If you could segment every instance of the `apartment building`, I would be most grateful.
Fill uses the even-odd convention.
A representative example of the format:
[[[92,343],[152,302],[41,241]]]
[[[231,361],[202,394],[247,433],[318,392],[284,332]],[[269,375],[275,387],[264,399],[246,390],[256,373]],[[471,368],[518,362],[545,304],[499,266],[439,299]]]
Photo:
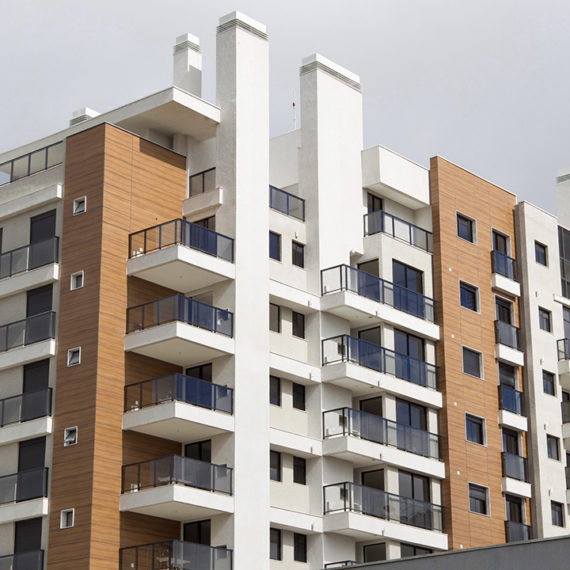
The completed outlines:
[[[427,169],[383,147],[362,148],[362,93],[358,76],[317,54],[304,60],[300,69],[301,128],[269,139],[268,37],[265,26],[239,12],[221,18],[217,29],[216,104],[202,100],[200,40],[188,33],[175,41],[173,86],[101,115],[86,108],[74,114],[68,129],[0,155],[0,458],[0,568],[176,569],[329,568],[568,532],[563,446],[567,442],[563,394],[569,371],[562,308],[570,305],[560,288],[557,221],[492,184],[436,156]],[[536,270],[534,239],[546,249],[551,262]],[[543,389],[543,369],[553,375],[554,395]],[[541,309],[551,313],[551,330],[545,337]]]

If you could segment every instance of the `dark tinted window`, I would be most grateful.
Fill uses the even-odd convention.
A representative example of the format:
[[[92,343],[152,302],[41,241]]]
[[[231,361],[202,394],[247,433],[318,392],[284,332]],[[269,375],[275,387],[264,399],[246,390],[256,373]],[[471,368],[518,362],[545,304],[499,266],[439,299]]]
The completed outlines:
[[[188,444],[185,447],[185,456],[189,458],[195,459],[200,461],[211,462],[211,440],[207,440]]]
[[[293,408],[301,410],[305,410],[305,386],[297,383],[292,383],[292,400]]]
[[[25,441],[19,443],[18,472],[24,471],[45,466],[45,453],[46,437],[41,437]]]
[[[198,366],[191,367],[186,369],[186,375],[203,380],[207,381],[212,382],[212,363],[203,364]]]
[[[297,337],[301,338],[305,338],[305,317],[303,314],[292,311],[292,334]]]
[[[535,241],[535,261],[538,263],[546,266],[547,264],[547,248],[546,246]]]
[[[477,288],[466,283],[460,282],[460,305],[473,311],[478,311],[477,302]]]
[[[281,236],[273,232],[269,232],[269,254],[270,258],[279,261],[281,260]]]
[[[281,321],[280,314],[280,306],[276,305],[277,304],[270,303],[269,308],[269,327],[271,331],[279,333],[280,331],[280,325]]]
[[[304,245],[294,241],[292,243],[292,264],[302,268],[304,268]]]
[[[184,536],[183,540],[197,544],[210,545],[211,535],[211,525],[210,520],[204,520],[184,524],[183,531]]]
[[[478,444],[483,445],[484,443],[484,420],[481,418],[469,415],[466,415],[466,435],[467,441]]]
[[[281,454],[278,452],[270,450],[270,479],[274,481],[281,481]]]
[[[15,529],[14,552],[19,553],[41,550],[41,540],[42,518],[35,518],[15,522]]]
[[[293,482],[304,485],[306,484],[306,459],[299,457],[293,457]]]
[[[464,373],[480,378],[481,376],[481,355],[477,352],[467,348],[463,346],[463,369]]]
[[[281,531],[278,529],[270,529],[270,559],[277,560],[282,560],[281,547]]]
[[[559,440],[556,436],[547,435],[547,453],[549,458],[556,460],[560,460],[559,444]]]
[[[553,373],[546,371],[542,371],[543,381],[543,387],[544,393],[551,395],[555,395],[555,377]]]
[[[366,545],[363,548],[363,556],[364,562],[369,562],[382,561],[386,560],[386,547],[385,543],[380,543],[376,544]]]
[[[553,525],[563,527],[564,525],[563,505],[560,503],[552,501],[551,503],[552,523]]]
[[[24,366],[23,392],[26,393],[33,392],[46,389],[48,387],[49,379],[49,359],[44,360],[28,364]]]
[[[470,242],[474,242],[474,221],[460,214],[457,214],[457,235],[463,239]]]
[[[270,376],[270,403],[274,405],[281,406],[281,385],[280,378],[274,376]]]
[[[393,284],[406,288],[420,294],[423,294],[423,272],[412,267],[395,260],[393,260]]]
[[[539,307],[539,325],[541,329],[551,333],[551,312],[543,308]]]
[[[487,499],[487,492],[486,488],[478,485],[473,484],[469,484],[469,508],[471,512],[481,514],[488,514]]]
[[[298,533],[294,533],[294,560],[301,562],[307,562],[307,536],[303,534]]]
[[[514,367],[500,361],[498,366],[499,372],[499,378],[500,384],[512,387],[514,388],[516,383],[516,372]]]
[[[27,291],[27,307],[26,316],[29,317],[49,311],[52,309],[52,285],[49,285]]]
[[[45,240],[55,236],[56,224],[56,211],[54,210],[37,216],[32,217],[30,221],[30,243],[34,244]]]

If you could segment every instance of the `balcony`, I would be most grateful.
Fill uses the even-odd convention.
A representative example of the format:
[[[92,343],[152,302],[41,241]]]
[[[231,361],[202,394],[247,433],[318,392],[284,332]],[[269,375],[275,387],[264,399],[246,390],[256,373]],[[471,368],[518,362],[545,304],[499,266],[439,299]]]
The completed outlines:
[[[429,253],[433,253],[433,233],[383,211],[376,211],[364,215],[364,236],[373,235],[379,233],[385,233],[394,238],[421,249]]]
[[[181,292],[187,292],[190,288],[197,290],[225,280],[235,278],[235,267],[233,263],[234,240],[228,237],[182,219],[176,219],[129,235],[129,259],[127,263],[127,275],[138,277]]]
[[[562,389],[570,390],[570,338],[564,338],[557,341],[558,355],[558,372]]]
[[[495,320],[495,357],[500,360],[507,362],[514,366],[524,366],[524,354],[521,350],[520,333],[520,329],[504,321]]]
[[[7,162],[0,164],[0,186],[13,182],[17,180],[37,173],[46,170],[63,162],[64,154],[64,147],[62,142],[59,142],[19,157]]]
[[[434,300],[347,265],[339,265],[321,271],[321,309],[347,320],[355,326],[370,325],[372,318],[374,322],[386,321],[436,340],[439,340],[439,328],[434,324],[435,318]]]
[[[521,431],[527,431],[528,427],[528,423],[527,418],[523,415],[524,409],[523,393],[510,386],[501,383],[498,387],[499,411],[499,424]]]
[[[125,350],[183,366],[201,362],[224,355],[233,354],[234,350],[233,333],[233,312],[217,308],[180,295],[175,295],[127,309],[127,334],[125,338]]]
[[[532,489],[530,483],[528,483],[528,474],[527,459],[516,454],[502,452],[502,489],[503,493],[516,495],[517,496],[530,498],[532,495]]]
[[[0,370],[23,364],[55,355],[55,340],[55,329],[56,313],[50,311],[0,326]]]
[[[0,477],[0,524],[12,521],[47,515],[48,502],[47,498],[48,482],[48,468],[42,467],[18,472]]]
[[[157,569],[180,570],[192,569],[201,570],[232,570],[233,564],[233,551],[222,547],[214,547],[178,540],[166,541],[124,548],[120,548],[120,570],[150,570]]]
[[[192,438],[206,439],[223,432],[230,432],[234,431],[233,408],[233,389],[181,374],[170,375],[125,386],[125,403],[123,419],[123,428],[175,441],[185,442]]]
[[[0,400],[0,446],[50,434],[52,434],[51,408],[52,404],[52,388],[44,390],[22,394]]]
[[[565,423],[570,423],[570,400],[566,400],[568,401],[562,401],[561,404],[562,422]]]
[[[191,520],[195,518],[205,518],[216,514],[233,512],[232,483],[232,469],[222,465],[217,465],[176,455],[123,466],[122,487],[122,494],[120,498],[120,510],[180,521]]]
[[[22,247],[0,254],[0,298],[22,292],[34,287],[38,287],[56,281],[59,277],[59,266],[57,266],[59,249],[59,238],[54,237],[44,241]]]
[[[495,250],[491,252],[492,277],[491,278],[493,288],[512,296],[520,296],[520,286],[517,277],[517,273],[516,260],[501,253]]]
[[[278,188],[270,185],[269,188],[269,202],[270,208],[280,212],[286,215],[297,219],[304,222],[305,220],[305,200]]]
[[[405,425],[365,412],[350,408],[340,408],[323,413],[323,455],[334,456],[352,463],[357,467],[376,465],[380,456],[381,461],[399,467],[423,472],[431,476],[441,478],[445,476],[444,464],[439,461],[439,435]],[[378,445],[387,446],[379,449]]]
[[[505,532],[506,542],[514,542],[525,541],[530,540],[531,534],[530,530],[530,526],[525,525],[521,523],[510,521],[505,521]]]
[[[0,556],[0,570],[17,570],[19,569],[24,570],[43,570],[44,566],[44,550],[37,550],[35,551],[23,552],[15,554]]]

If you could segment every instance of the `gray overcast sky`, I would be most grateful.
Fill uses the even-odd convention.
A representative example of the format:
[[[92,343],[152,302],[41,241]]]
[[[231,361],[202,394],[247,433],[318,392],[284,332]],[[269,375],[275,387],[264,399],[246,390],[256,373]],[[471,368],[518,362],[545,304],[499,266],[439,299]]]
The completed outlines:
[[[103,112],[171,85],[172,49],[176,36],[188,31],[200,37],[204,59],[204,98],[215,100],[215,27],[220,16],[237,9],[266,24],[270,35],[271,125],[273,136],[292,128],[291,100],[298,94],[298,70],[302,58],[316,51],[360,75],[363,88],[365,146],[382,144],[426,166],[431,156],[439,154],[550,211],[555,212],[554,185],[558,168],[569,167],[570,93],[570,2],[566,0],[229,0],[203,1],[183,0],[0,0],[2,15],[0,22],[0,153],[66,127],[73,111],[85,106]]]

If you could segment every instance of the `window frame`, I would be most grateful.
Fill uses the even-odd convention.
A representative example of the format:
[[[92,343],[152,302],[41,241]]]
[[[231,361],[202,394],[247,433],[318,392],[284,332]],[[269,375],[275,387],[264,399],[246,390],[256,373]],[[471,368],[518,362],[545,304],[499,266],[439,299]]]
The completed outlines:
[[[535,262],[548,268],[548,246],[536,240],[534,241],[535,257]],[[544,255],[544,262],[539,259],[539,250],[542,258]]]
[[[551,333],[552,331],[552,312],[547,309],[546,308],[538,306],[539,322],[539,326],[540,330]],[[546,324],[547,328],[542,327],[544,322]]]
[[[302,384],[292,382],[292,407],[297,410],[306,411],[306,387]],[[302,402],[298,401],[301,397]]]
[[[292,311],[292,316],[291,320],[292,326],[292,335],[296,337],[296,338],[305,339],[306,330],[305,315],[296,311]],[[298,328],[300,323],[302,323],[302,332]],[[300,332],[303,334],[296,334]],[[298,322],[296,323],[296,318]]]
[[[560,444],[560,438],[557,437],[550,434],[546,434],[547,454],[548,458],[559,462],[561,461]],[[556,453],[556,457],[551,455],[552,444],[555,444]]]
[[[281,453],[270,449],[270,480],[277,482],[282,482],[282,460]],[[276,458],[277,465],[275,466],[272,465],[272,458]],[[276,477],[274,475],[276,469]]]
[[[269,399],[270,405],[281,406],[282,404],[282,395],[281,382],[281,378],[270,374],[270,397]],[[276,382],[276,386],[278,391],[278,396],[277,401],[272,401],[272,382]]]
[[[491,511],[490,507],[489,494],[489,487],[475,483],[470,481],[468,484],[468,492],[469,508],[469,512],[473,514],[477,514],[489,517]],[[472,488],[485,489],[485,512],[481,512],[474,510],[472,510],[471,505],[471,499],[472,501],[471,492]],[[481,500],[477,498],[476,500]]]
[[[282,235],[272,231],[269,231],[269,258],[275,261],[282,262]],[[278,251],[277,253],[278,257],[272,257],[272,237],[277,239],[277,247]]]
[[[274,332],[280,334],[281,332],[281,306],[277,304],[269,302],[269,328],[270,332]],[[271,308],[276,306],[277,310],[277,329],[272,328]]]
[[[63,444],[65,448],[71,446],[78,444],[78,428],[79,427],[75,426],[64,428]],[[74,433],[74,437],[71,441],[70,435]]]
[[[294,561],[301,562],[308,562],[307,553],[307,535],[302,533],[296,533],[295,531],[293,538],[294,553],[293,554]]]
[[[283,560],[282,553],[282,536],[281,529],[270,528],[270,560]],[[276,536],[277,538],[276,542],[276,546],[278,550],[277,557],[272,556],[272,551],[271,546],[273,543],[273,537]]]
[[[292,265],[301,268],[305,268],[305,246],[306,245],[292,239],[291,253]],[[296,260],[300,255],[300,263],[297,263]]]
[[[465,436],[467,442],[486,447],[486,425],[485,418],[466,412],[465,415]],[[481,442],[470,439],[469,440],[468,422],[469,420],[475,420],[475,424],[480,420],[481,432]]]
[[[475,219],[460,212],[456,211],[456,233],[459,238],[469,243],[476,245],[477,243],[476,223]],[[460,220],[468,222],[470,225],[470,239],[467,238],[461,235],[460,230]]]
[[[469,375],[469,376],[480,379],[484,379],[483,357],[481,352],[466,346],[462,345],[462,370],[463,374]],[[477,354],[479,362],[479,376],[478,376],[466,371],[465,366],[465,351],[472,353]]]
[[[72,291],[80,289],[84,287],[85,283],[84,274],[84,270],[80,270],[82,271],[75,272],[70,275],[70,291]],[[82,284],[78,285],[77,284],[76,280],[80,279],[81,283]]]
[[[300,485],[307,485],[306,469],[306,459],[298,456],[293,456],[293,482]]]
[[[64,509],[60,510],[60,523],[59,527],[61,531],[62,530],[73,528],[75,525],[75,508]],[[66,525],[67,516],[71,514],[71,523]]]
[[[86,213],[87,209],[87,197],[88,196],[84,195],[73,200],[73,216],[80,215]]]
[[[551,501],[551,519],[552,525],[564,528],[565,527],[564,506],[563,504],[556,501]],[[555,506],[559,509],[560,521],[559,525],[555,520]]]
[[[460,296],[460,306],[469,310],[476,313],[479,313],[479,288],[464,281],[460,280],[459,282]],[[472,293],[474,296],[475,309],[468,306],[463,303],[463,295],[464,288],[468,293]],[[473,291],[469,291],[470,288]]]
[[[81,347],[79,346],[80,347],[75,347],[67,350],[67,367],[69,367],[76,366],[81,364]],[[77,353],[77,361],[73,362],[75,353],[76,355]]]
[[[556,375],[551,372],[546,370],[542,370],[543,388],[543,393],[547,395],[556,396]],[[548,378],[548,382],[552,387],[552,392],[546,390],[547,383],[546,378]]]

